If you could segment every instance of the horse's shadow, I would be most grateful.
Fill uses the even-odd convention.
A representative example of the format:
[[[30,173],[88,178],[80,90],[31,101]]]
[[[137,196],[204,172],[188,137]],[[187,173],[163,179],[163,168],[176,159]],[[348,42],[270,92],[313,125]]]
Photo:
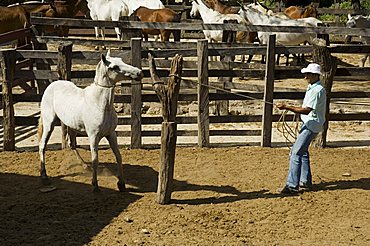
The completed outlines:
[[[74,245],[86,245],[114,219],[123,212],[128,206],[141,198],[141,194],[135,194],[127,192],[122,193],[114,190],[101,187],[101,193],[92,193],[92,185],[69,181],[55,177],[51,178],[53,189],[48,190],[45,186],[41,185],[39,177],[7,173],[0,173],[0,221],[2,221],[0,228],[0,235],[8,235],[5,237],[0,236],[0,245],[70,245],[72,241]]]

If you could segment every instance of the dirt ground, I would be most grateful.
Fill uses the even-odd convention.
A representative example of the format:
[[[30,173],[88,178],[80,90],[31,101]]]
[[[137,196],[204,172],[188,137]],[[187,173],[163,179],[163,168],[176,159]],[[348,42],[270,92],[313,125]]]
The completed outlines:
[[[296,196],[280,195],[277,190],[283,186],[288,168],[288,148],[235,147],[231,148],[177,148],[173,190],[171,205],[160,205],[155,202],[160,150],[122,150],[127,192],[121,193],[117,191],[113,153],[108,150],[100,150],[99,183],[102,189],[100,193],[94,194],[91,187],[91,172],[80,165],[70,150],[47,151],[47,171],[56,190],[44,193],[38,177],[38,152],[0,152],[0,245],[273,245],[370,245],[370,239],[370,148],[332,148],[311,150],[314,190]],[[87,160],[90,152],[82,150],[83,157]]]
[[[100,167],[98,176],[101,193],[92,193],[90,169],[84,169],[70,150],[49,150],[46,156],[46,167],[52,182],[51,186],[43,186],[38,178],[39,160],[38,153],[34,151],[37,146],[36,130],[34,126],[17,128],[17,152],[0,152],[0,245],[192,245],[370,245],[370,122],[331,122],[328,137],[330,147],[325,149],[311,149],[311,156],[314,186],[312,191],[293,196],[281,195],[278,191],[284,185],[288,168],[289,149],[285,147],[263,148],[257,147],[201,148],[191,147],[178,147],[176,153],[174,183],[171,205],[160,205],[155,203],[160,149],[148,149],[134,150],[121,148],[123,159],[127,192],[119,193],[116,186],[114,158],[110,150],[102,148],[99,152]],[[333,91],[355,90],[370,91],[369,81],[336,81]],[[369,106],[347,105],[332,102],[331,112],[369,112]],[[253,114],[262,109],[260,102],[234,106],[234,112],[242,114]],[[276,87],[304,90],[306,83],[302,80],[275,81]],[[30,115],[36,113],[29,105],[16,104],[16,115]],[[342,61],[356,63],[359,57],[341,56]],[[273,142],[285,142],[275,129],[273,133]],[[87,162],[90,157],[87,150],[81,149],[83,157]],[[59,134],[51,143],[60,142]],[[189,105],[188,114],[194,114]],[[362,100],[363,103],[369,104],[369,100]],[[226,127],[215,125],[216,129]]]

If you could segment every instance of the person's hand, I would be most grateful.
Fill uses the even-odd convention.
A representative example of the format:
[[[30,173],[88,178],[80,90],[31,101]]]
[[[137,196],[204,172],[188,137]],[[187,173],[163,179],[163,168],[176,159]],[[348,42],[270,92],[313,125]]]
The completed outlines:
[[[276,107],[281,110],[287,109],[286,108],[286,104],[284,103],[280,103],[276,104]]]

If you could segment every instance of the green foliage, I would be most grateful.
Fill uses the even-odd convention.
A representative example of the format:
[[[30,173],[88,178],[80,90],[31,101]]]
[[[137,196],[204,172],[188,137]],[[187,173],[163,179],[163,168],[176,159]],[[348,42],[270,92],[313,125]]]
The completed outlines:
[[[319,19],[323,21],[335,21],[335,15],[331,14],[323,14],[319,16]],[[352,5],[350,0],[346,1],[344,1],[339,4],[339,9],[352,9]],[[364,9],[370,9],[370,1],[366,0],[362,0],[361,2],[360,0],[361,6]],[[346,23],[348,19],[347,20],[347,15],[340,15],[339,17],[339,21],[342,23]],[[334,9],[337,7],[333,4],[328,8]]]

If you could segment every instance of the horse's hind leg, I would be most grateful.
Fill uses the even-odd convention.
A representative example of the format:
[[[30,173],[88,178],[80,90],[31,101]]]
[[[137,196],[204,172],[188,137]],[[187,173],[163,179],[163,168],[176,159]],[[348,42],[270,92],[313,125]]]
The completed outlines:
[[[111,134],[106,137],[113,152],[115,156],[117,164],[117,176],[118,180],[117,184],[118,188],[120,191],[124,191],[125,189],[125,184],[123,178],[123,174],[122,159],[121,155],[119,151],[116,133],[113,131]]]
[[[39,138],[39,146],[40,166],[40,175],[41,179],[44,184],[48,184],[49,182],[45,166],[45,152],[47,143],[50,137],[54,127],[54,124],[55,116],[46,116],[42,114],[39,120],[38,130]]]
[[[77,140],[76,142],[77,133],[69,128],[68,129],[68,134],[70,138],[70,148],[72,149],[76,156],[79,161],[86,167],[87,163],[85,162],[79,153],[77,149]]]
[[[177,42],[181,40],[181,30],[173,30],[172,32],[174,39],[175,42]]]

